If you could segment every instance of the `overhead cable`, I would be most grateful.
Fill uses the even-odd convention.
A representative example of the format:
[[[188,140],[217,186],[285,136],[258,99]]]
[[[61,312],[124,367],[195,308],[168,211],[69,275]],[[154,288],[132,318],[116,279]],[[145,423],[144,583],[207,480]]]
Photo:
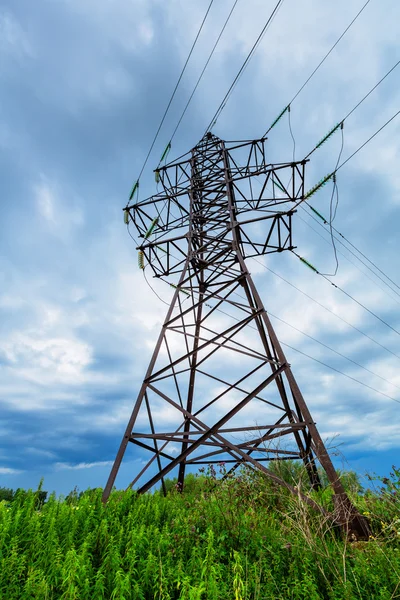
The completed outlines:
[[[400,297],[400,292],[394,289],[377,273],[353,251],[349,248],[346,245],[339,237],[334,236],[335,240],[363,265],[376,277],[384,284],[395,294]],[[324,230],[324,225],[319,221],[321,220],[328,225],[328,222],[312,206],[307,203],[305,203],[311,210],[319,216],[320,220],[314,217],[314,215],[307,211],[303,204],[299,207],[312,219]],[[355,245],[353,244],[336,229],[333,227],[331,228],[344,240],[358,252],[390,281],[390,278],[382,271],[371,261],[357,249]],[[400,301],[388,294],[387,290],[380,286],[375,280],[370,277],[363,271],[352,261],[344,254],[341,251],[340,254],[346,258],[352,264],[362,273],[372,281],[383,291],[398,303]],[[308,223],[298,215],[301,220],[311,228],[326,241],[328,241]],[[397,287],[399,287],[393,281],[392,283]]]
[[[275,16],[277,12],[283,3],[284,0],[279,0],[276,5],[266,22],[259,35],[252,47],[245,60],[234,79],[232,83],[219,106],[216,112],[212,118],[205,132],[206,134],[213,127],[219,117],[225,106],[233,90],[241,76],[246,68],[258,46],[265,33]]]
[[[400,114],[400,110],[396,113],[387,121],[367,140],[360,146],[344,161],[333,171],[325,176],[306,193],[293,207],[292,210],[308,199],[312,196],[324,186],[330,180],[336,175],[337,171],[343,167],[347,163],[379,133],[392,121]]]
[[[369,4],[370,0],[367,0],[363,6],[343,32],[334,44],[326,54],[304,83],[283,110],[281,114],[273,123],[268,129],[265,133],[263,137],[265,137],[269,132],[276,124],[279,119],[298,96],[321,66],[325,61],[344,36],[366,7]]]
[[[176,93],[182,78],[192,54],[209,13],[214,0],[211,0],[196,36],[184,65],[174,89],[165,110],[162,118],[152,142],[146,157],[143,165],[139,174],[138,181],[142,174],[147,163],[155,143],[158,137],[160,131]]]
[[[298,349],[293,347],[286,343],[281,342],[281,344],[302,355],[339,374],[383,396],[395,402],[400,404],[400,400],[397,399],[359,380],[328,364]]]
[[[348,118],[369,96],[388,76],[400,63],[399,59],[394,65],[363,97],[335,127],[304,157],[304,161],[323,144],[339,127],[340,125],[343,130],[343,124]]]
[[[375,344],[383,349],[400,360],[400,356],[357,327],[336,313],[328,307],[321,303],[310,295],[305,292],[297,286],[265,265],[265,264],[253,257],[253,260],[259,264],[265,269],[270,272],[277,277],[319,306],[331,314],[362,335],[367,338]]]
[[[400,110],[396,113],[387,121],[367,140],[354,152],[344,161],[340,164],[336,170],[338,171],[340,169],[349,161],[363,148],[379,133],[392,121],[400,114]]]
[[[239,0],[235,0],[233,5],[215,43],[203,68],[200,74],[193,90],[179,119],[170,139],[171,143],[176,133],[190,104],[204,74],[213,55],[223,34],[225,29],[236,6]]]
[[[277,316],[268,311],[268,314],[274,318],[279,321],[308,338],[348,361],[360,368],[379,378],[385,382],[399,389],[400,389],[400,386],[392,382],[357,362],[314,337]]]
[[[337,249],[337,253],[346,259],[350,263],[389,297],[400,305],[400,300],[392,296],[387,290],[371,277],[363,270],[359,267],[357,263],[352,260],[342,252]],[[343,244],[339,238],[335,236],[335,240],[341,244],[347,251],[364,265],[370,272],[376,276],[386,285],[387,285],[384,279],[380,277],[365,263],[353,252],[347,246]],[[328,244],[331,242],[325,237],[310,224],[307,220],[302,218],[300,214],[296,216],[302,221],[320,237]],[[312,219],[324,230],[323,225],[310,213],[302,205],[301,207],[305,213]],[[388,286],[391,291],[400,296],[400,294]]]
[[[367,307],[361,302],[355,298],[341,287],[332,281],[326,276],[319,272],[318,269],[307,260],[303,257],[298,254],[293,250],[290,251],[294,254],[299,260],[305,264],[313,271],[324,279],[331,285],[346,295],[350,299],[378,320],[387,327],[400,336],[400,332],[378,315]]]

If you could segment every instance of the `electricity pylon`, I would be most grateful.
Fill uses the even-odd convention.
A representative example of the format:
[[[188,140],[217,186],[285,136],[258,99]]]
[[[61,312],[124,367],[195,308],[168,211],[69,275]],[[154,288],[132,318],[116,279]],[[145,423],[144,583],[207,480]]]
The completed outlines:
[[[103,500],[107,501],[129,442],[150,454],[150,458],[130,485],[139,483],[138,492],[145,492],[160,482],[165,492],[164,479],[173,469],[177,469],[178,487],[183,488],[187,466],[225,462],[233,469],[242,463],[259,470],[298,496],[300,492],[265,467],[267,461],[297,459],[303,461],[313,488],[321,486],[316,460],[325,471],[334,491],[335,521],[359,536],[368,536],[368,524],[357,512],[347,496],[295,379],[244,259],[292,249],[292,220],[296,206],[304,200],[304,181],[306,161],[271,164],[266,159],[265,139],[227,144],[208,132],[195,148],[179,160],[156,170],[156,180],[163,186],[161,193],[125,208],[125,220],[135,225],[142,240],[139,250],[139,266],[151,268],[155,277],[163,278],[174,287],[173,297],[103,494]],[[301,494],[305,502],[324,512],[308,495]]]

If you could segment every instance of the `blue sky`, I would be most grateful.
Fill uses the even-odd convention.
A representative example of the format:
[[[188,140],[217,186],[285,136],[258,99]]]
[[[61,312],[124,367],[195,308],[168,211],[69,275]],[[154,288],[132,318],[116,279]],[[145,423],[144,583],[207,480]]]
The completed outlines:
[[[67,493],[71,488],[104,485],[167,308],[151,293],[137,267],[137,254],[123,224],[122,211],[209,1],[95,0],[3,0],[0,7],[0,179],[2,183],[0,254],[0,432],[0,486],[35,486],[43,475],[46,489]],[[317,0],[285,1],[213,130],[223,139],[260,138],[361,7],[363,2],[322,3]],[[372,1],[293,104],[291,114],[297,159],[301,159],[399,59],[398,32],[400,9],[397,0]],[[336,457],[338,466],[385,473],[399,461],[400,433],[399,404],[359,385],[289,349],[288,358],[323,437],[345,455]],[[335,226],[396,281],[399,273],[398,226],[400,211],[399,140],[400,122],[397,118],[338,173],[340,202]],[[399,360],[297,292],[254,261],[249,266],[269,311],[392,382],[382,381],[278,321],[273,321],[281,340],[399,400]],[[179,156],[197,143],[276,2],[240,0],[175,139],[170,157]],[[286,253],[269,257],[264,263],[398,355],[399,336]],[[141,182],[142,198],[155,192],[153,171],[233,2],[220,0],[213,7]],[[345,123],[343,159],[347,157],[400,108],[399,73],[396,69]],[[368,277],[341,255],[337,283],[399,330],[399,297],[367,271]],[[325,273],[335,265],[329,235],[300,210],[294,233],[299,252]],[[333,169],[341,146],[338,133],[311,157],[307,172],[307,188]],[[269,135],[269,154],[272,162],[291,161],[293,147],[286,116]],[[133,477],[144,457],[128,453],[117,484],[124,485]],[[312,201],[321,213],[328,214],[331,188],[328,184]],[[154,286],[167,302],[172,292],[157,281]]]

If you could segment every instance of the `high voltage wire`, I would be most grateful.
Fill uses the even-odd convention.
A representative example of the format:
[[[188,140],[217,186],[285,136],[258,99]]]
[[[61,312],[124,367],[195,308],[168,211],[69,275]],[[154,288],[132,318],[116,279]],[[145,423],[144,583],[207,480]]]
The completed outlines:
[[[400,360],[400,355],[398,355],[388,348],[348,321],[320,302],[302,290],[294,284],[265,265],[260,261],[253,257],[253,260],[259,264],[265,269],[283,281],[316,304],[337,318],[356,331],[361,334],[380,347]]]
[[[359,102],[344,118],[343,121],[347,119],[361,104],[388,76],[400,63],[400,59],[377,83]]]
[[[387,286],[392,292],[400,297],[400,293],[394,289],[378,274],[370,267],[355,253],[349,248],[337,237],[333,235],[333,230],[362,256],[396,287],[400,290],[400,287],[376,265],[339,231],[333,226],[331,222],[322,215],[305,200],[305,203],[319,218],[325,225],[329,225],[331,237],[342,245],[346,250],[366,267],[370,272]],[[364,275],[393,300],[398,303],[400,302],[390,294],[364,271],[347,256],[341,252],[339,252],[346,260],[352,264]],[[318,235],[328,243],[330,242],[317,231],[304,219],[299,215],[297,216]],[[323,225],[310,213],[304,208],[303,204],[299,205],[318,225],[324,229]],[[342,137],[342,144],[339,156],[339,160],[341,155],[343,147],[343,134]],[[335,255],[336,253],[336,248],[334,244]]]
[[[399,59],[390,70],[370,89],[364,96],[349,112],[339,123],[332,132],[337,129],[341,124],[343,129],[343,124],[347,119],[369,96],[394,70],[400,63]],[[313,152],[317,150],[321,143],[318,143],[304,158],[304,160],[313,154]]]
[[[279,117],[278,119],[286,112],[287,108],[291,105],[308,83],[337,45],[351,27],[356,20],[366,7],[369,4],[370,0],[367,1],[353,19],[335,43],[328,52],[323,58],[305,82],[293,97]],[[266,132],[263,137],[265,137],[276,123],[276,120],[269,128]]]
[[[349,240],[340,232],[337,229],[333,228],[337,234],[341,237],[351,246],[372,265],[394,285],[400,290],[400,286],[388,276],[372,261]],[[309,206],[307,203],[306,204]]]
[[[349,379],[391,400],[395,402],[400,404],[399,400],[371,386],[337,369],[302,351],[293,347],[286,343],[280,342],[285,346],[320,364]]]
[[[381,131],[392,121],[400,114],[400,110],[396,113],[387,121],[367,140],[354,152],[344,161],[338,166],[337,171],[341,168],[352,158],[364,147]]]
[[[200,82],[216,49],[225,29],[236,6],[239,0],[235,0],[235,1],[232,7],[216,41],[212,49],[203,69],[200,74],[193,90],[181,115],[174,130],[170,139],[170,143],[172,142],[179,127],[188,108]]]
[[[356,20],[366,7],[369,4],[370,0],[367,0],[360,10],[347,27],[335,43],[324,57],[317,66],[306,81],[297,92],[289,103],[291,105],[298,96],[320,67],[338,44],[340,41],[351,27]]]
[[[270,311],[267,311],[269,315],[286,325],[329,350],[334,353],[343,358],[354,364],[364,370],[397,388],[400,389],[400,386],[394,383],[371,370],[338,351],[321,341],[310,335],[298,328],[277,316],[272,314]]]
[[[367,307],[361,302],[355,298],[349,293],[344,290],[343,288],[336,284],[332,281],[326,276],[321,273],[310,263],[305,259],[298,254],[293,250],[291,250],[292,253],[310,268],[318,275],[319,275],[324,279],[331,285],[343,293],[367,312],[373,316],[383,324],[394,332],[400,336],[400,332],[396,329],[374,312]]]
[[[346,320],[335,313],[330,309],[318,301],[290,282],[267,267],[261,262],[254,257],[255,261],[276,276],[323,308],[332,314],[346,324],[373,342],[380,347],[394,356],[400,359],[400,356],[395,353],[385,346]],[[326,279],[330,284],[337,288],[368,312],[379,320],[384,324],[395,332],[400,335],[400,333],[384,320],[353,297],[347,292],[335,284],[330,279],[319,273],[311,264],[311,268]],[[136,240],[131,235],[128,226],[128,232],[137,246]],[[297,253],[293,252],[298,258],[302,258]],[[303,259],[303,262],[309,263]],[[150,288],[150,284],[147,282]]]
[[[296,208],[306,200],[313,195],[327,183],[331,179],[335,177],[338,170],[340,169],[348,162],[377,135],[392,121],[400,114],[400,110],[396,113],[389,119],[371,136],[360,146],[344,161],[332,172],[327,175],[322,179],[305,194],[292,208],[293,211]],[[334,131],[332,129],[328,136]]]
[[[338,237],[334,236],[335,240],[340,244],[353,256],[359,261],[376,277],[381,281],[394,293],[398,296],[400,296],[400,293],[392,288],[385,280],[376,273],[362,260],[358,257],[356,253],[346,246]],[[343,256],[352,264],[362,273],[372,281],[385,293],[391,298],[397,302],[400,302],[389,294],[387,290],[380,286],[375,280],[370,277],[363,271],[352,261],[344,254],[341,252],[339,253]],[[320,221],[316,218],[302,206],[301,207],[305,213],[310,217],[324,230],[324,227]],[[305,223],[319,235],[328,243],[328,241],[305,220],[298,215],[301,220]],[[361,252],[334,228],[332,227],[333,230],[344,239],[361,254]],[[311,207],[307,202],[306,204],[311,208]]]
[[[222,112],[233,90],[241,76],[246,68],[266,31],[282,4],[284,0],[279,0],[276,5],[269,17],[255,42],[245,60],[234,79],[230,87],[225,95],[216,112],[212,118],[205,132],[206,133],[212,128]]]
[[[180,83],[187,66],[192,54],[198,39],[208,15],[214,0],[211,0],[196,36],[184,65],[166,108],[160,123],[146,157],[138,178],[138,181],[142,174],[147,163],[153,148],[170,107]]]
[[[261,39],[283,1],[279,0],[272,13],[225,96],[206,131],[211,128],[220,115],[240,77],[256,49]],[[175,135],[204,73],[234,9],[238,0],[236,0],[231,10],[219,36],[198,79],[194,89],[174,130],[171,140]],[[171,98],[140,174],[141,176],[177,89],[212,4],[213,0],[210,4]],[[380,378],[391,385],[398,386],[356,362],[276,316],[270,315],[302,334],[363,369]],[[384,393],[309,355],[286,344],[282,344],[297,352],[342,375],[368,388],[397,402],[399,401]],[[278,275],[282,279],[290,285],[333,314],[354,329],[396,357],[400,357],[384,346],[357,328],[286,280]],[[324,275],[313,269],[348,297],[399,335],[400,333],[389,324],[353,297],[339,286],[335,284]],[[368,0],[328,53],[319,64],[291,101],[292,103],[348,30],[370,1]],[[338,166],[337,162],[334,173],[344,165],[398,115],[399,111],[390,119],[350,156]],[[399,60],[390,70],[362,99],[346,116],[341,123],[343,123],[378,86],[400,63]],[[390,281],[400,289],[398,285],[394,282],[369,259],[341,234],[338,232],[341,236]],[[381,278],[343,244],[342,245],[388,286],[388,284]],[[158,295],[145,277],[147,283],[158,299],[164,302]],[[236,318],[217,308],[216,310],[234,319]],[[332,225],[332,214],[329,223],[333,242]],[[277,274],[255,259],[260,264],[277,276]],[[291,109],[289,104],[285,111]],[[306,158],[316,149],[315,147]],[[392,291],[396,291],[389,287]]]
[[[279,342],[283,345],[295,351],[320,364],[357,383],[395,402],[400,403],[400,401],[393,397],[355,378],[332,366],[327,364],[304,352],[284,342]],[[235,320],[239,321],[239,319],[217,308],[216,310]],[[257,331],[257,328],[249,324],[249,327]],[[387,383],[391,384],[391,382],[385,379]],[[332,350],[331,348],[328,349]]]
[[[400,300],[395,298],[384,288],[364,271],[353,261],[347,256],[344,253],[337,250],[338,254],[342,256],[349,262],[380,289],[393,300],[399,304],[400,304]],[[298,218],[302,221],[328,244],[330,244],[329,240],[327,239],[320,233],[308,222],[299,215],[298,214]],[[313,219],[319,225],[324,229],[322,224],[311,214],[302,207],[301,207],[307,215]],[[339,239],[335,237],[336,240],[354,256],[357,260],[361,260],[357,256],[357,255],[345,246]],[[375,272],[362,261],[360,261],[376,276]],[[393,291],[397,294],[397,292],[390,287],[388,288]],[[387,285],[385,281],[381,277],[380,279]]]

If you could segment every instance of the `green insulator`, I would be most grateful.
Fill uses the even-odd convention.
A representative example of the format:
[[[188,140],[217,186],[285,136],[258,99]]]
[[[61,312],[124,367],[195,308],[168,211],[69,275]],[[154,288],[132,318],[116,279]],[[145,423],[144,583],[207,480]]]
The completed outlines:
[[[333,134],[335,131],[342,127],[343,127],[343,122],[341,122],[331,129],[325,137],[321,139],[319,143],[316,145],[316,149],[323,145],[323,143],[327,141]]]
[[[129,223],[129,212],[126,208],[124,211],[124,222],[127,226]]]
[[[318,274],[319,274],[318,270],[310,263],[305,259],[303,257],[299,256],[299,259],[307,266],[313,271]]]
[[[169,285],[175,289],[178,289],[180,293],[182,293],[186,295],[186,296],[190,296],[190,294],[186,289],[182,288],[178,288],[178,286],[174,284],[170,283]]]
[[[269,129],[270,130],[275,126],[285,113],[285,112],[289,110],[289,106],[291,105],[289,105],[285,107],[278,116],[272,124]]]
[[[310,205],[309,204],[310,209],[325,223],[323,224],[327,224],[328,222],[317,210]]]
[[[158,217],[156,217],[152,222],[144,237],[144,239],[148,239],[150,237],[154,230],[158,222]]]
[[[139,251],[138,254],[138,264],[139,268],[143,270],[144,268],[144,255],[143,251]]]
[[[285,194],[287,194],[287,192],[277,181],[273,180],[272,182],[274,186],[275,185]]]
[[[160,179],[160,173],[158,169],[156,169],[155,172],[155,182],[158,183],[159,183]]]
[[[161,157],[160,162],[160,163],[165,159],[169,152],[171,148],[171,142],[169,142],[166,147]]]
[[[330,180],[333,175],[333,173],[331,173],[322,179],[305,194],[304,199],[308,199],[309,198],[314,194]]]
[[[129,199],[129,201],[131,201],[136,191],[138,190],[139,186],[139,180],[137,180],[133,186],[131,192]]]

